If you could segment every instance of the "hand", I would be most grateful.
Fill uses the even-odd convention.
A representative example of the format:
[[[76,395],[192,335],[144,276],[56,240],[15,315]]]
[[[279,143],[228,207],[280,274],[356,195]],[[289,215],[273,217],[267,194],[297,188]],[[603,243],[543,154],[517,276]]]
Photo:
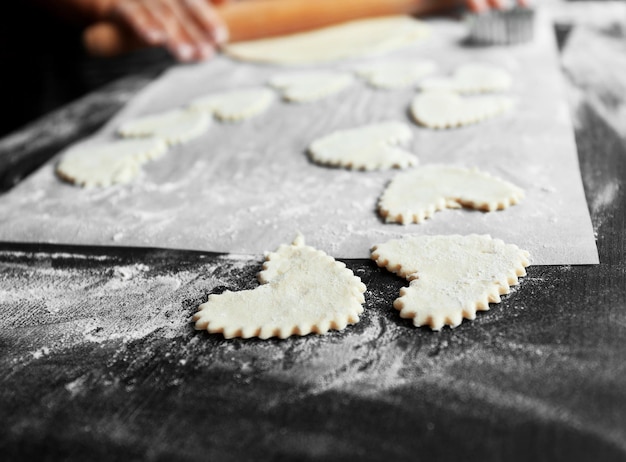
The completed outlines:
[[[497,9],[501,9],[508,3],[504,0],[466,0],[467,5],[470,10],[474,12],[481,12],[493,8]],[[530,1],[526,0],[517,0],[517,4],[520,6],[528,6]]]
[[[120,0],[115,3],[110,13],[112,18],[126,26],[145,43],[152,46],[165,46],[177,60],[185,62],[209,59],[215,54],[215,49],[228,40],[228,32],[227,28],[215,11],[208,0]]]

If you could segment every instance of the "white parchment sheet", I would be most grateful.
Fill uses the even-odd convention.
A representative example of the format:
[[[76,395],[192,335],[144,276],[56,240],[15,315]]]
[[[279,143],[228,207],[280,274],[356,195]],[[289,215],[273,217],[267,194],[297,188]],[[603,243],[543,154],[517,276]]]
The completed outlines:
[[[213,123],[204,136],[170,150],[164,157],[146,165],[143,174],[130,184],[101,189],[83,189],[60,181],[53,172],[59,156],[0,199],[0,240],[9,241],[182,248],[256,255],[291,241],[300,230],[308,243],[340,258],[367,258],[372,245],[406,234],[453,234],[486,233],[531,251],[533,264],[593,264],[599,261],[580,175],[571,120],[558,67],[557,51],[550,24],[544,19],[538,24],[535,42],[518,47],[468,48],[461,44],[465,31],[462,24],[447,20],[431,20],[432,36],[426,41],[376,59],[433,59],[445,73],[472,60],[502,65],[514,75],[514,85],[509,94],[519,100],[516,109],[504,117],[462,129],[435,131],[412,124],[407,109],[416,89],[385,91],[374,89],[361,82],[331,98],[308,104],[290,104],[277,100],[265,114],[240,123]],[[488,213],[462,209],[441,211],[422,224],[402,225],[383,223],[375,211],[378,198],[397,171],[362,172],[322,167],[310,163],[305,150],[313,140],[334,130],[387,120],[403,121],[410,125],[415,137],[408,148],[417,154],[421,164],[444,163],[478,168],[522,187],[527,195],[523,202],[506,210]],[[176,67],[143,90],[89,142],[110,139],[121,122],[143,115],[181,106],[195,97],[213,91],[264,85],[269,77],[286,69],[274,66],[240,63],[221,56],[207,63]],[[367,58],[313,67],[317,69],[348,69]]]

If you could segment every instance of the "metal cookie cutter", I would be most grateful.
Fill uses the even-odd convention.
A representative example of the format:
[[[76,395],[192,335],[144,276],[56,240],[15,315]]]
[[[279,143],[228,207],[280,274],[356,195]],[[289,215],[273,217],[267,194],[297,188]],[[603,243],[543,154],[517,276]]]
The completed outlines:
[[[532,40],[534,33],[534,20],[535,12],[533,8],[515,6],[511,8],[500,10],[490,10],[479,13],[471,13],[466,16],[466,21],[469,28],[469,35],[466,43],[473,45],[513,45],[527,42]]]

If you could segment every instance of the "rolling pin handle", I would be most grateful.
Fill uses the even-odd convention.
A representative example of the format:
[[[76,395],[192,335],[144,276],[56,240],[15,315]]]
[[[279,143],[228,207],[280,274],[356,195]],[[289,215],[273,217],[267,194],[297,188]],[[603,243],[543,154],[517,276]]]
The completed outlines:
[[[115,23],[109,22],[99,22],[86,28],[82,36],[84,48],[90,55],[98,57],[113,57],[136,49],[142,46],[138,39],[133,36],[131,32],[124,29]]]
[[[379,16],[403,14],[430,14],[450,11],[467,0],[255,0],[253,1],[229,2],[214,7],[216,12],[227,27],[230,35],[229,42],[235,42],[265,38],[310,30],[352,20],[369,18]],[[94,56],[111,57],[146,45],[139,40],[132,32],[115,23],[104,22],[92,25],[85,30],[83,36],[83,43],[87,51]]]

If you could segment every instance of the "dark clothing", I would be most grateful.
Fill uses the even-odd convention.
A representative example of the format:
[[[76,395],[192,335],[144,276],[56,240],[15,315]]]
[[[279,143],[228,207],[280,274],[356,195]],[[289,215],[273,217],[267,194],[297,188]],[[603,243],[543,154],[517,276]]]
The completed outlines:
[[[164,69],[173,62],[164,50],[156,49],[138,51],[116,58],[93,58],[86,55],[81,44],[82,28],[62,20],[28,2],[17,1],[2,6],[6,9],[0,17],[0,83],[3,94],[0,116],[0,136],[7,134],[38,117],[103,85],[125,75],[144,70]]]

